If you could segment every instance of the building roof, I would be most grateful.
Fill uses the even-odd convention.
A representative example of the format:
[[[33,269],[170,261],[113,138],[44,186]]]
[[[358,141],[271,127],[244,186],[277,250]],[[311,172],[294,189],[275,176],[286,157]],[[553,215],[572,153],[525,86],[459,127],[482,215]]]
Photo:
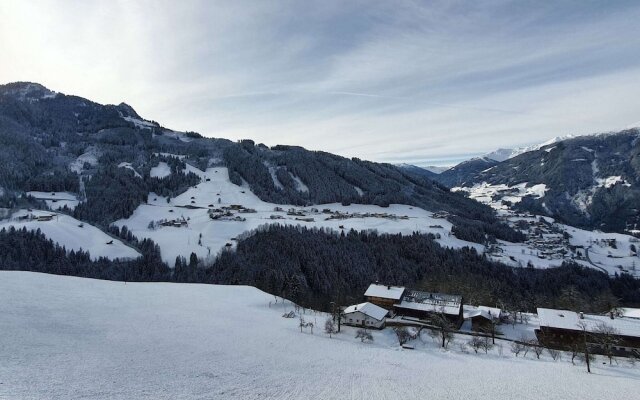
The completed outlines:
[[[579,314],[573,311],[541,308],[537,309],[540,327],[547,327],[578,331],[582,330],[578,325],[579,321],[584,321],[587,331],[591,332],[595,332],[600,324],[605,324],[614,328],[618,331],[619,335],[634,337],[640,337],[640,319],[624,317],[617,317],[612,320],[609,316],[585,314],[582,320]]]
[[[500,319],[502,311],[500,308],[484,306],[478,306],[477,309],[486,312],[490,314],[492,318],[496,319]]]
[[[371,284],[367,290],[364,295],[367,297],[374,297],[390,299],[395,300],[400,300],[405,291],[405,287],[383,285],[379,284]]]
[[[617,309],[621,314],[621,316],[631,318],[635,318],[640,319],[640,308],[619,308]]]
[[[450,315],[459,315],[462,304],[462,296],[418,291],[409,291],[403,298],[401,303],[395,306],[399,308],[415,310],[429,312],[442,313]]]
[[[356,312],[361,312],[361,313],[380,321],[384,319],[388,312],[387,310],[374,304],[367,302],[359,304],[348,306],[344,311],[344,314],[348,314]]]

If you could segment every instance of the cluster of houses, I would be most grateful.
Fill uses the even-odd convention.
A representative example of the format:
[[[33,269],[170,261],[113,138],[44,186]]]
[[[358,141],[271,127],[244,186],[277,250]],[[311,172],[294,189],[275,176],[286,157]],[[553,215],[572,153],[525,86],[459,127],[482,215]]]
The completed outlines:
[[[209,217],[213,220],[243,221],[247,219],[235,214],[236,213],[246,214],[250,213],[254,213],[258,212],[254,209],[245,207],[241,205],[235,204],[231,204],[231,205],[218,208],[213,208],[208,211]]]
[[[348,307],[343,311],[344,324],[382,329],[385,325],[386,319],[400,316],[420,320],[428,320],[436,314],[445,317],[458,329],[463,323],[463,307],[462,296],[426,292],[408,289],[400,286],[384,285],[375,283],[370,285],[365,294],[366,302]]]
[[[27,214],[25,215],[21,215],[17,217],[17,220],[22,221],[33,221],[33,220],[41,222],[45,222],[53,220],[53,218],[57,216],[54,214],[37,215],[31,214]]]
[[[462,296],[413,290],[400,286],[384,285],[376,283],[370,285],[364,294],[365,302],[346,307],[342,312],[342,322],[347,325],[376,329],[383,329],[388,322],[397,325],[398,321],[430,323],[435,315],[446,318],[454,329],[459,330],[464,322],[468,320],[470,329],[477,332],[496,332],[495,326],[503,322],[508,318],[508,314],[495,307],[464,305]],[[603,352],[598,343],[602,342],[602,335],[610,335],[610,343],[614,343],[612,351],[615,355],[640,357],[640,309],[627,308],[614,310],[607,315],[593,315],[564,310],[537,308],[539,325],[534,331],[539,343],[543,346],[563,350],[569,350],[576,345],[584,345],[585,339],[594,353]]]

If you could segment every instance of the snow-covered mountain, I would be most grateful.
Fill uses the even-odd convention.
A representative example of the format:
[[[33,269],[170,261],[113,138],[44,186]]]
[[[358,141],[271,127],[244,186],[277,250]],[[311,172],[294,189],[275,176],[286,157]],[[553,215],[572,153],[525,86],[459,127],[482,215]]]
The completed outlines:
[[[574,135],[565,135],[563,136],[558,136],[550,139],[542,143],[534,145],[515,148],[514,149],[502,148],[496,150],[486,154],[482,156],[499,162],[501,162],[527,152],[534,151],[551,144],[570,139],[578,137]]]
[[[490,168],[482,170],[470,170],[455,183],[441,181],[442,174],[435,178],[450,186],[472,187],[483,184],[513,186],[525,183],[528,187],[543,184],[547,189],[543,197],[526,196],[514,206],[518,209],[553,217],[568,224],[594,229],[600,229],[609,231],[638,233],[640,226],[640,212],[637,206],[640,202],[640,132],[637,128],[616,133],[611,133],[562,138],[555,138],[521,154],[507,159]]]

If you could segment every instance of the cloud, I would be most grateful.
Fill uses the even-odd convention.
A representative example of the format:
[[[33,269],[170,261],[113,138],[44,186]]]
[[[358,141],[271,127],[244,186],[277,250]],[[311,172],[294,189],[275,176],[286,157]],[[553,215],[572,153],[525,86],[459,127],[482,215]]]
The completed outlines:
[[[289,143],[378,161],[428,163],[445,163],[490,151],[495,148],[530,144],[568,133],[587,133],[620,129],[640,119],[636,98],[640,84],[640,5],[633,2],[594,3],[581,1],[556,3],[415,1],[387,2],[259,2],[159,1],[75,2],[6,0],[0,3],[0,48],[0,82],[24,80],[40,82],[54,90],[80,95],[104,103],[128,102],[142,115],[176,129],[196,130],[205,135],[235,139],[249,137],[266,144]]]

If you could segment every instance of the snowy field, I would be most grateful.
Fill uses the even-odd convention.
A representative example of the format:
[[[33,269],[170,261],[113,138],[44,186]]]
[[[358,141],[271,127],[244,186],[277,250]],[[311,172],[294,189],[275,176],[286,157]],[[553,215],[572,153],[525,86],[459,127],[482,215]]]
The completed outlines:
[[[230,182],[227,168],[209,168],[205,172],[189,165],[186,170],[201,176],[202,182],[167,202],[166,198],[150,193],[147,204],[139,206],[131,217],[117,221],[115,225],[128,227],[137,238],[149,238],[160,245],[163,259],[172,267],[177,256],[188,256],[193,252],[200,258],[213,257],[228,243],[235,245],[233,238],[262,225],[274,223],[329,228],[339,231],[341,226],[346,230],[376,230],[381,233],[393,233],[410,234],[416,231],[440,234],[440,245],[458,248],[468,246],[483,251],[484,246],[460,240],[450,234],[452,224],[445,219],[434,218],[432,213],[416,207],[395,204],[385,208],[380,206],[355,204],[348,206],[337,204],[326,204],[309,207],[301,207],[268,203],[261,200],[246,187],[241,187]],[[245,221],[213,220],[208,215],[209,209],[235,205],[253,209],[256,213],[236,213]],[[387,213],[390,217],[365,217],[325,220],[329,216],[321,211],[325,209],[348,214],[361,213],[380,214]],[[149,227],[150,221],[183,220],[188,224],[181,226],[163,226]],[[161,162],[151,174],[166,176],[171,173],[168,164]],[[302,212],[304,216],[286,215],[290,207]],[[313,222],[301,221],[300,218],[312,218]],[[273,211],[278,206],[284,211]]]
[[[27,194],[37,199],[45,201],[49,208],[55,210],[64,208],[64,206],[71,210],[75,209],[79,202],[75,194],[67,192],[51,192],[29,191]]]
[[[7,228],[13,226],[17,229],[27,228],[34,231],[38,229],[48,238],[70,250],[81,250],[88,251],[93,259],[104,257],[111,259],[121,258],[119,259],[136,258],[140,255],[137,251],[118,240],[113,238],[94,226],[76,219],[67,215],[52,212],[35,210],[31,212],[24,209],[15,213],[7,220],[0,221],[0,229]],[[50,221],[39,221],[35,219],[20,219],[30,215],[35,217],[54,216]]]
[[[0,399],[324,399],[400,399],[405,398],[464,399],[636,399],[640,382],[640,369],[621,360],[619,365],[610,366],[597,362],[591,375],[587,374],[583,365],[572,366],[568,360],[554,362],[547,357],[537,361],[532,355],[516,358],[506,350],[503,354],[464,354],[454,348],[443,352],[429,339],[422,349],[401,350],[389,330],[374,332],[374,343],[361,343],[353,338],[353,328],[348,328],[331,340],[317,326],[314,333],[300,333],[297,319],[281,318],[283,309],[272,304],[275,298],[251,287],[158,283],[123,283],[23,272],[2,271],[0,280]],[[323,317],[308,313],[307,320],[322,325]]]

